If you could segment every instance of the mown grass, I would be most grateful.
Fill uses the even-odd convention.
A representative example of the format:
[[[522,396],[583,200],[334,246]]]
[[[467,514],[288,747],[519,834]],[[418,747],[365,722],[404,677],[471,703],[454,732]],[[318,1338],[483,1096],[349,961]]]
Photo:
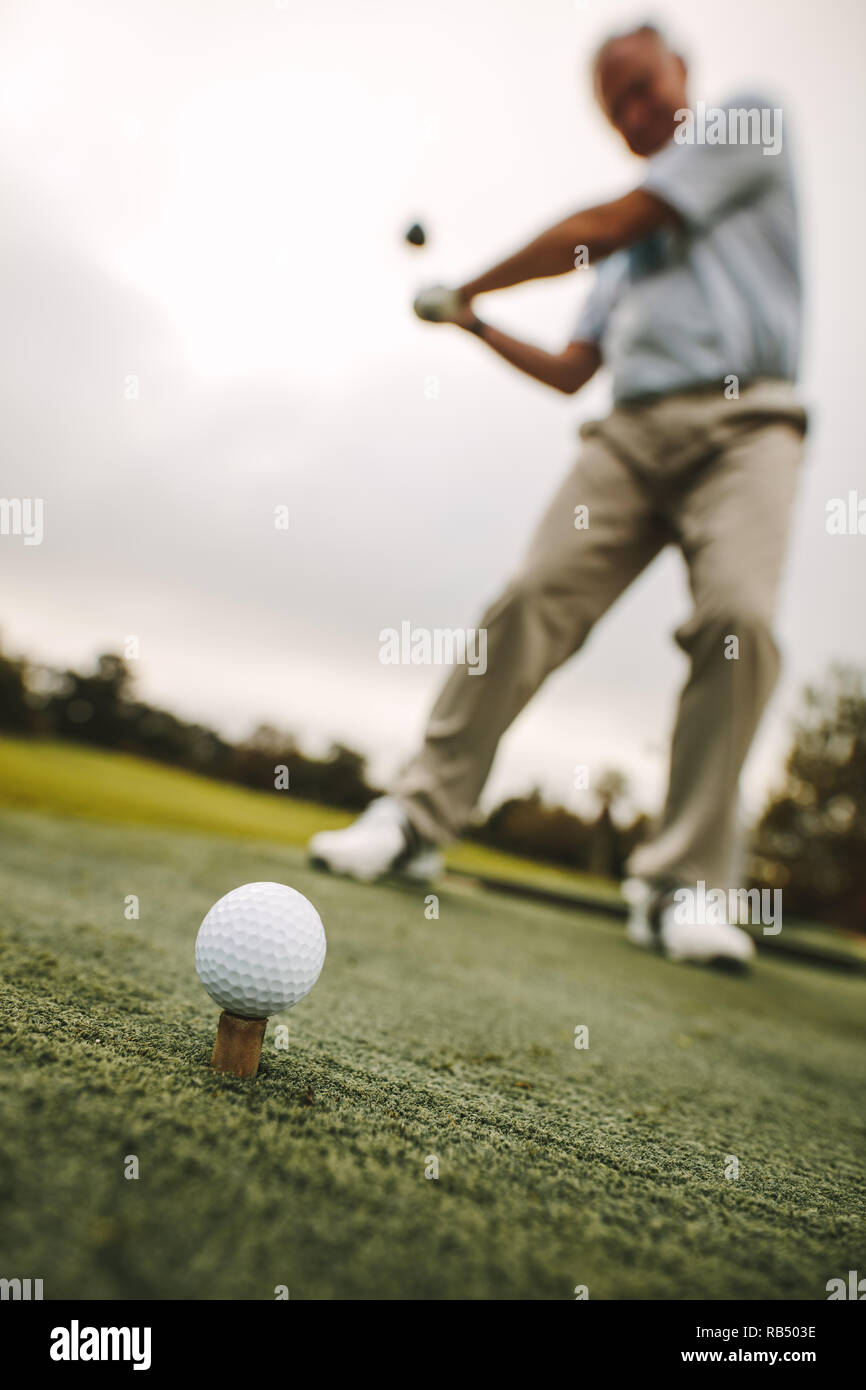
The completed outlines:
[[[116,822],[196,830],[302,846],[315,831],[346,825],[352,814],[272,792],[250,790],[135,757],[67,742],[0,737],[0,804]],[[448,848],[447,865],[467,873],[495,876],[554,890],[579,892],[610,901],[619,899],[618,887],[611,881],[508,855],[482,845],[466,842]]]
[[[422,890],[385,886],[363,889],[313,873],[291,840],[253,839],[253,810],[240,834],[180,830],[174,816],[190,815],[197,798],[181,776],[162,827],[154,794],[150,823],[85,819],[89,795],[69,787],[71,817],[18,807],[0,813],[0,971],[2,975],[0,1114],[3,1274],[44,1278],[46,1297],[270,1299],[283,1283],[296,1298],[570,1298],[579,1283],[595,1298],[824,1298],[827,1279],[865,1265],[862,1070],[865,982],[765,959],[747,980],[676,968],[631,950],[608,920],[480,894],[467,885],[445,885],[432,920]],[[218,1012],[194,977],[192,950],[198,923],[213,900],[238,883],[263,878],[289,882],[313,898],[327,927],[329,956],[317,987],[294,1012],[269,1024],[262,1067],[254,1083],[216,1076],[207,1067]],[[101,792],[123,807],[124,763]],[[276,1026],[288,1022],[289,1050],[276,1048]],[[230,814],[217,787],[210,815]],[[579,1025],[589,1029],[589,1048],[573,1046]],[[139,1163],[138,1179],[123,1176],[131,1154]],[[138,919],[125,915],[130,894],[140,903]]]

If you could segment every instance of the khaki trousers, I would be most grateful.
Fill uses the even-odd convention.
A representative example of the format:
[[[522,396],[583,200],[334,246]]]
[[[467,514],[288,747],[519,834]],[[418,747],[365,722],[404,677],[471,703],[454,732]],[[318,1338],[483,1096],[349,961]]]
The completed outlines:
[[[789,382],[762,379],[742,389],[738,400],[727,400],[716,387],[620,406],[604,419],[583,424],[580,456],[540,522],[520,570],[480,620],[487,633],[486,674],[470,676],[468,666],[454,667],[435,703],[422,747],[391,788],[421,835],[440,843],[457,836],[468,821],[486,779],[501,736],[549,674],[577,651],[594,625],[667,543],[677,544],[685,559],[694,606],[690,617],[674,636],[690,659],[690,673],[681,695],[672,745],[668,793],[657,830],[632,856],[629,872],[660,884],[706,881],[711,887],[729,884],[734,867],[737,788],[741,767],[778,672],[779,659],[771,628],[807,419]],[[574,527],[577,507],[588,507],[587,529]]]

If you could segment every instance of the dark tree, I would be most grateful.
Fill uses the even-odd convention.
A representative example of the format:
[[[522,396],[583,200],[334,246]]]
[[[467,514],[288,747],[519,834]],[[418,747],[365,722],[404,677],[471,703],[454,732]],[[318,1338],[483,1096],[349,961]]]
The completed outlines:
[[[866,930],[866,685],[863,672],[836,666],[821,688],[809,687],[804,694],[804,710],[795,727],[794,740],[786,762],[784,785],[772,798],[754,832],[751,847],[751,876],[757,886],[783,889],[783,905],[790,915],[812,917],[861,931]]]

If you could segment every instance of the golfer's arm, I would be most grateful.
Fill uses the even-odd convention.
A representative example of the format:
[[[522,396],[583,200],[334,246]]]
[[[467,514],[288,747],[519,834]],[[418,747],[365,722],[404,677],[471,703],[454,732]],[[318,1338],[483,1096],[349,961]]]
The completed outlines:
[[[512,256],[460,287],[461,296],[467,302],[477,295],[509,287],[533,279],[561,275],[575,269],[576,247],[587,247],[589,263],[603,259],[615,251],[639,241],[661,226],[677,222],[677,214],[662,200],[639,188],[621,198],[575,214],[550,228]]]
[[[486,323],[483,326],[482,340],[495,352],[515,367],[539,381],[566,394],[573,394],[589,380],[600,365],[601,355],[596,345],[586,342],[571,342],[561,353],[555,354],[514,338]]]

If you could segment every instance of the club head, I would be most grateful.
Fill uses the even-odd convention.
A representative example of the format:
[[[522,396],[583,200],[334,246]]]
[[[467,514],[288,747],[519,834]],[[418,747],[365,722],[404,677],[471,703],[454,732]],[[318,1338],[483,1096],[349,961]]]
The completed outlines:
[[[424,229],[420,223],[414,222],[406,232],[404,238],[407,243],[413,246],[420,247],[425,246],[427,239],[426,234]]]

